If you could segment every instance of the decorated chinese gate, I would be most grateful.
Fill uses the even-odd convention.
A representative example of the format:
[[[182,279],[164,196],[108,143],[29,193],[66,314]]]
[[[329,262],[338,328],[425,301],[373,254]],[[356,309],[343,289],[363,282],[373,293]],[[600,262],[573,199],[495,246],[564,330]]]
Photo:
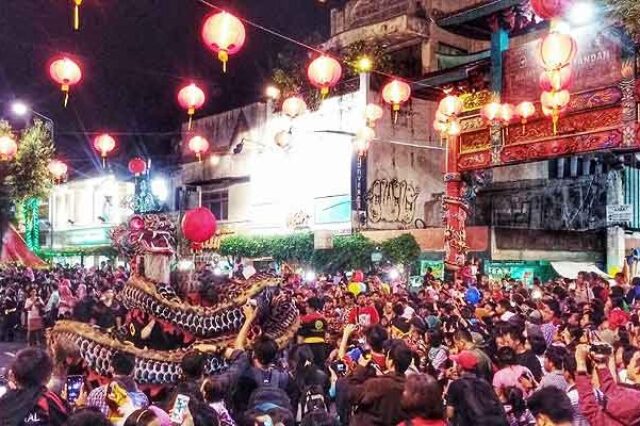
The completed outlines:
[[[459,116],[460,134],[447,137],[448,147],[445,181],[446,191],[443,201],[445,228],[445,264],[449,270],[456,270],[464,264],[467,248],[465,225],[469,206],[463,196],[464,190],[463,173],[598,151],[622,152],[640,150],[640,136],[638,132],[638,91],[636,85],[636,61],[634,47],[621,31],[611,28],[595,30],[591,26],[571,33],[577,43],[577,54],[571,64],[574,80],[569,104],[559,120],[555,135],[551,120],[541,113],[539,79],[542,69],[537,55],[540,41],[536,40],[505,51],[500,59],[502,80],[499,93],[462,93],[458,95],[463,102],[462,112]],[[491,99],[516,105],[522,101],[533,101],[537,112],[527,119],[526,125],[518,121],[505,125],[489,124],[481,117],[480,108]]]

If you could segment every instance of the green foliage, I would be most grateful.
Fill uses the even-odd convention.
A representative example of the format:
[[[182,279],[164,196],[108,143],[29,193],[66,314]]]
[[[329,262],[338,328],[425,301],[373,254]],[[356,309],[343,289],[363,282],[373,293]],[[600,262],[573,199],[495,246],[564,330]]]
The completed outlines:
[[[32,250],[38,249],[40,247],[39,232],[40,232],[39,225],[39,213],[40,199],[34,197],[30,197],[21,204],[23,217],[23,221],[25,228],[24,236],[27,247]]]
[[[340,236],[334,237],[334,248],[327,250],[314,250],[313,233],[302,233],[283,236],[231,236],[222,240],[219,251],[221,255],[236,257],[259,258],[269,257],[279,262],[291,262],[312,267],[320,271],[334,272],[339,270],[362,269],[367,269],[371,267],[371,254],[376,250],[376,244],[360,234]],[[384,254],[390,262],[408,265],[416,261],[420,253],[420,248],[412,235],[406,234],[387,241],[382,244]]]
[[[41,120],[35,120],[33,125],[21,133],[15,158],[9,162],[9,180],[13,199],[17,201],[24,201],[30,198],[46,198],[52,186],[52,181],[48,166],[49,161],[53,158],[54,150],[53,142],[50,134]],[[7,122],[0,122],[0,134],[5,134],[12,131]]]
[[[614,22],[624,27],[635,40],[637,44],[640,39],[640,2],[637,0],[603,0],[608,13]]]
[[[390,261],[395,264],[410,265],[417,261],[420,255],[421,251],[420,247],[412,234],[404,234],[386,241],[382,243],[382,247],[383,255]]]
[[[118,256],[118,252],[111,246],[92,246],[90,247],[72,247],[61,249],[52,250],[48,248],[42,248],[36,252],[40,257],[46,260],[56,257],[87,256],[99,255],[111,258],[115,258]]]
[[[342,49],[341,54],[344,61],[348,66],[343,68],[345,78],[351,78],[358,75],[357,67],[357,63],[359,59],[365,56],[371,59],[373,64],[374,70],[391,74],[396,73],[396,71],[389,55],[384,52],[382,43],[369,43],[363,40],[360,40]]]

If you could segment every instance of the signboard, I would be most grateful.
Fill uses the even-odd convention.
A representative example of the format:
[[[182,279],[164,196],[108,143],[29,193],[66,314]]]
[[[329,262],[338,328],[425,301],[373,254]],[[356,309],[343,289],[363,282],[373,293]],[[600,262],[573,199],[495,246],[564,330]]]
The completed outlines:
[[[374,251],[371,255],[371,261],[374,263],[378,263],[382,261],[383,257],[383,256],[382,252],[378,251]]]
[[[429,266],[432,270],[433,278],[440,279],[440,280],[444,279],[444,262],[442,261],[420,260],[420,274],[423,278],[426,273]]]
[[[606,221],[607,225],[618,224],[629,222],[632,220],[633,212],[632,206],[628,204],[622,205],[608,205],[606,208]]]
[[[324,250],[333,249],[333,233],[330,231],[323,230],[314,232],[314,250]]]
[[[572,93],[576,93],[614,85],[622,79],[621,70],[621,43],[619,37],[615,36],[610,28],[595,30],[593,26],[586,26],[571,32],[577,43],[577,53],[571,65],[573,78]],[[503,94],[504,100],[514,104],[526,100],[531,101],[540,97],[539,78],[543,70],[539,58],[539,50],[540,40],[534,40],[519,47],[507,50],[504,54],[504,79]]]

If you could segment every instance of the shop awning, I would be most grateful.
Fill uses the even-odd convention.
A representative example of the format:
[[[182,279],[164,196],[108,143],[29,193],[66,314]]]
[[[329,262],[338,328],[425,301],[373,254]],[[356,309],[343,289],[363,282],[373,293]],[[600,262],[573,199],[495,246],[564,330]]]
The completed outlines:
[[[554,270],[562,277],[572,279],[577,279],[578,273],[582,271],[587,272],[591,272],[595,273],[600,276],[607,279],[612,278],[607,274],[598,268],[594,263],[582,262],[550,262]]]

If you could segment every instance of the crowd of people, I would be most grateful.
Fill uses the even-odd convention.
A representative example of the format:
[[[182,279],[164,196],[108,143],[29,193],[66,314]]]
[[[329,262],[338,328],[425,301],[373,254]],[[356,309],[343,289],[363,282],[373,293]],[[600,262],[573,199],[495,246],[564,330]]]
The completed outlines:
[[[389,284],[375,274],[355,285],[347,274],[320,277],[307,283],[295,274],[284,278],[281,292],[296,302],[301,316],[296,340],[282,350],[274,340],[253,331],[258,312],[254,304],[244,306],[244,323],[233,344],[221,353],[230,365],[224,374],[205,377],[203,351],[214,348],[205,344],[196,345],[182,358],[182,379],[173,386],[154,390],[142,388],[131,378],[135,365],[132,355],[120,352],[112,356],[112,375],[98,382],[90,380],[78,348],[68,342],[59,342],[53,347],[42,346],[42,330],[60,318],[72,317],[105,328],[120,327],[127,316],[117,296],[127,278],[126,270],[106,264],[93,270],[58,268],[42,272],[10,267],[3,272],[0,301],[3,339],[12,339],[23,326],[31,346],[18,353],[7,374],[7,393],[0,398],[0,425],[239,425],[336,425],[493,426],[640,425],[640,278],[627,279],[620,273],[611,282],[593,273],[579,272],[577,279],[558,279],[543,283],[536,279],[526,285],[513,279],[491,280],[483,274],[465,274],[447,283],[426,271],[422,288],[409,290],[400,280]],[[76,390],[73,385],[75,376],[83,379]]]

